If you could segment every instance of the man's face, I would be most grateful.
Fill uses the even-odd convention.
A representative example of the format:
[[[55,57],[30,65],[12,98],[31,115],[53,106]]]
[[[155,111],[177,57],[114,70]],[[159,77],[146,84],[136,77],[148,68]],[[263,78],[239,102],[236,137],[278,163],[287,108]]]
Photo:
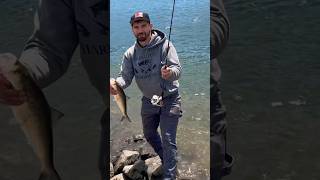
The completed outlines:
[[[147,40],[150,36],[152,28],[152,24],[145,21],[137,21],[139,22],[134,22],[132,26],[132,29],[133,33],[138,40],[138,41],[143,42]]]

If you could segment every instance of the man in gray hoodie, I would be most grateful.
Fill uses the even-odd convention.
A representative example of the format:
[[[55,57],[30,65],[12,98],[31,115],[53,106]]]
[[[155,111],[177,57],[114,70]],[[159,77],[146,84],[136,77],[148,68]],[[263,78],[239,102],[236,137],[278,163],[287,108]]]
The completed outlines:
[[[166,180],[176,179],[176,159],[177,155],[176,136],[178,122],[180,117],[182,116],[180,96],[178,92],[179,84],[178,80],[181,73],[181,67],[177,53],[172,43],[167,40],[165,34],[158,30],[154,30],[148,14],[143,12],[137,12],[132,16],[130,21],[133,33],[137,40],[135,44],[128,49],[124,54],[119,77],[115,80],[111,79],[110,83],[116,83],[124,89],[130,85],[134,76],[139,89],[143,93],[141,112],[143,128],[143,132],[146,139],[161,158],[163,165],[163,178]],[[155,95],[162,97],[162,102],[159,106],[151,103],[151,99]],[[110,93],[114,95],[118,93],[110,85]],[[160,124],[161,138],[157,130]]]

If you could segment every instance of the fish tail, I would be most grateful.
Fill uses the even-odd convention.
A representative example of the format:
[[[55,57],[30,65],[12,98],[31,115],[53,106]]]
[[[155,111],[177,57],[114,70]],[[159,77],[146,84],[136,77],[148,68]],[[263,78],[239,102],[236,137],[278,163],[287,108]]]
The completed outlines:
[[[128,120],[126,121],[132,122],[130,118],[126,115],[124,115],[123,117],[122,115],[121,122],[124,120]]]
[[[61,179],[57,172],[55,171],[57,170],[54,170],[50,171],[42,171],[38,180],[61,180]]]

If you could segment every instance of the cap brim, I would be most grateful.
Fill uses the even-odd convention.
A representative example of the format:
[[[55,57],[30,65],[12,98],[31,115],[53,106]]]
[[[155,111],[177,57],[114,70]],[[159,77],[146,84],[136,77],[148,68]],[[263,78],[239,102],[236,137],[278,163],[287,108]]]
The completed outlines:
[[[140,18],[135,18],[135,19],[131,21],[131,25],[132,24],[135,22],[141,21],[145,21],[150,23],[150,20],[147,19],[142,17],[138,17]]]

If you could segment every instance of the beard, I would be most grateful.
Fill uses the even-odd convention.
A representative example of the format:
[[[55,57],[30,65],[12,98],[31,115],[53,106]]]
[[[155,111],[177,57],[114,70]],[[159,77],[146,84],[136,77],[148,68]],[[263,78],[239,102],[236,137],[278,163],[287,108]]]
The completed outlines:
[[[144,33],[140,33],[136,35],[137,40],[141,42],[142,42],[146,41],[149,36],[150,36],[150,32],[142,32]]]

